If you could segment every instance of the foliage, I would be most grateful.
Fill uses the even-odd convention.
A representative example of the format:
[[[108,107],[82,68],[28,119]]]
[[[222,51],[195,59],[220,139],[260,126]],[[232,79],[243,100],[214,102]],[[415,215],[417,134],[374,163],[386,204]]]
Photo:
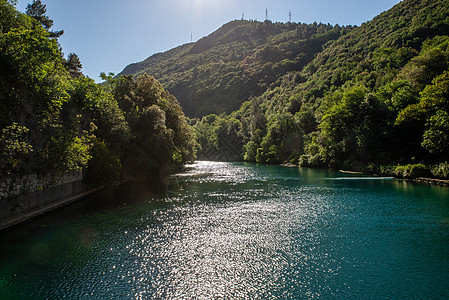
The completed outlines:
[[[438,110],[436,114],[430,117],[429,121],[426,125],[427,129],[424,133],[423,138],[422,146],[430,152],[439,155],[443,159],[449,158],[449,115],[447,111]]]
[[[76,78],[81,76],[82,75],[81,68],[82,70],[82,65],[78,56],[74,53],[70,53],[67,58],[66,62],[65,63],[66,67],[68,70],[72,78]]]
[[[100,186],[109,185],[120,181],[121,177],[121,172],[122,166],[119,158],[111,152],[109,148],[104,141],[98,139],[94,139],[92,147],[90,153],[91,157],[88,162],[88,165],[86,175],[86,181],[89,186]]]
[[[195,145],[193,134],[175,97],[170,94],[151,76],[142,76],[135,80],[129,76],[116,79],[104,74],[105,83],[97,84],[91,79],[84,76],[81,71],[82,65],[77,55],[72,53],[65,59],[55,38],[61,35],[49,30],[54,23],[46,14],[46,7],[41,1],[35,0],[27,7],[27,14],[20,14],[9,1],[0,0],[0,107],[0,179],[36,174],[40,176],[53,176],[76,171],[84,171],[89,185],[94,186],[111,184],[124,179],[151,179],[161,175],[171,167],[195,159]]]
[[[80,114],[85,117],[82,126],[83,130],[89,130],[91,126],[91,122],[96,126],[96,135],[107,142],[118,152],[121,144],[125,144],[129,140],[130,129],[121,109],[113,95],[100,86],[96,84],[92,79],[82,76],[73,80],[70,91],[71,101],[70,105],[67,105],[67,110],[71,110],[72,115]]]
[[[396,176],[406,178],[408,178],[429,177],[431,173],[428,166],[421,164],[408,164],[410,165],[401,166],[397,166],[394,171]]]
[[[32,146],[28,143],[28,139],[27,135],[30,130],[24,126],[21,126],[14,122],[13,124],[2,129],[0,137],[0,164],[2,173],[11,174],[11,173],[27,169],[29,162],[29,155],[33,150]]]
[[[27,5],[26,12],[27,15],[32,17],[38,21],[45,29],[50,29],[53,25],[53,21],[47,16],[46,15],[46,5],[45,5],[39,0],[33,0],[33,2]]]
[[[195,127],[201,148],[200,154],[213,146],[218,153],[227,151],[218,141],[227,139],[215,129],[220,123],[238,120],[239,143],[230,144],[241,153],[239,158],[254,162],[273,163],[293,162],[306,166],[343,168],[381,172],[379,165],[403,165],[383,171],[402,176],[417,176],[430,175],[429,166],[448,159],[449,117],[448,105],[449,93],[449,5],[447,1],[404,1],[357,28],[331,28],[322,34],[335,36],[316,51],[316,57],[277,77],[271,77],[265,91],[243,103],[239,110],[215,116],[211,123],[206,116],[196,122]],[[258,50],[259,57],[272,57],[269,64],[288,63],[275,50],[277,44],[267,44]],[[295,35],[290,35],[282,41],[287,43]],[[311,40],[321,38],[319,34],[310,36]],[[263,70],[268,74],[270,69],[268,64]],[[209,40],[214,41],[212,35]]]
[[[257,149],[256,162],[265,163],[278,163],[287,160],[292,153],[301,147],[301,140],[296,134],[298,128],[293,116],[289,113],[277,113],[268,121],[267,133],[260,143],[260,148]]]
[[[147,74],[139,76],[136,80],[129,76],[125,76],[115,79],[111,77],[103,76],[107,81],[105,89],[109,89],[123,112],[124,118],[130,127],[131,135],[123,150],[127,154],[123,159],[123,168],[127,176],[149,180],[159,177],[167,165],[176,164],[182,164],[195,159],[195,146],[193,134],[190,129],[177,99],[164,90],[159,82]]]
[[[432,175],[438,178],[449,178],[449,163],[446,161],[435,166],[431,169]]]

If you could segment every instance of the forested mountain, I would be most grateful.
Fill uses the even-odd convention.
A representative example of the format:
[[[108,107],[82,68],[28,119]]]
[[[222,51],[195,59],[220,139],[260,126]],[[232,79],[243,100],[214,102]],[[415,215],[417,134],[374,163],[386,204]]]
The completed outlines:
[[[212,115],[193,121],[202,150],[200,156],[209,158],[254,161],[264,163],[292,162],[305,166],[344,168],[377,172],[387,172],[407,175],[431,175],[441,177],[448,177],[449,138],[449,2],[442,0],[404,0],[391,9],[359,27],[348,32],[336,40],[327,43],[311,62],[299,71],[292,71],[280,78],[262,94],[252,98],[231,114]],[[390,165],[397,167],[384,167]]]
[[[164,90],[152,76],[144,75],[137,78],[125,77],[114,79],[103,74],[105,82],[99,85],[82,74],[79,58],[73,53],[64,58],[57,40],[63,31],[54,32],[50,30],[54,22],[46,15],[46,6],[39,0],[34,0],[29,6],[25,15],[15,9],[15,1],[0,0],[0,182],[13,182],[29,175],[59,177],[63,174],[83,170],[89,184],[95,186],[107,184],[123,179],[155,179],[170,165],[176,165],[194,159],[194,142],[192,133],[176,98]],[[26,193],[26,183],[21,187]]]
[[[273,23],[269,21],[261,22],[240,20],[228,23],[210,35],[201,39],[197,42],[184,45],[163,53],[154,55],[142,62],[127,66],[119,75],[130,74],[135,76],[145,73],[155,76],[165,88],[175,95],[180,102],[187,116],[192,117],[199,117],[212,113],[220,114],[224,112],[229,113],[235,110],[252,95],[259,95],[265,90],[278,78],[290,71],[300,70],[314,58],[315,54],[321,51],[324,44],[329,41],[336,39],[347,32],[351,28],[321,24]]]

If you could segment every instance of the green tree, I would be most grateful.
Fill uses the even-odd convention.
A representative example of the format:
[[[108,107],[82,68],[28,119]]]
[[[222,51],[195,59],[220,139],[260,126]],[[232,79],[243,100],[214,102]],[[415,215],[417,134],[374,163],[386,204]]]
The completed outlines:
[[[6,174],[10,175],[13,173],[28,171],[30,167],[31,158],[29,154],[33,151],[33,147],[29,143],[29,139],[28,135],[29,129],[24,126],[21,126],[14,122],[13,124],[2,129],[0,137],[0,174]]]
[[[449,159],[449,114],[447,111],[439,110],[435,113],[437,114],[432,115],[426,124],[426,131],[424,132],[422,146],[427,150],[432,153],[436,154],[440,159],[445,160]]]
[[[51,38],[59,38],[64,32],[63,30],[59,31],[50,31],[50,30],[54,23],[54,21],[49,18],[46,14],[47,10],[46,5],[41,2],[41,0],[33,0],[32,4],[28,4],[26,10],[26,14],[31,17],[38,21],[49,33]]]
[[[362,122],[364,116],[361,113],[361,105],[365,99],[366,89],[357,87],[341,93],[336,93],[332,96],[331,105],[324,113],[320,124],[321,134],[323,138],[324,156],[323,158],[329,165],[334,167],[348,159],[349,155],[356,155],[358,150],[357,135],[359,131],[358,127]]]
[[[121,178],[121,172],[122,168],[120,160],[115,154],[111,153],[110,149],[105,142],[97,139],[95,139],[90,152],[91,158],[88,163],[88,166],[86,172],[86,181],[89,186],[95,186],[93,187],[108,185],[118,182]]]
[[[415,104],[412,104],[400,111],[396,120],[396,124],[403,124],[412,121],[419,121],[424,124],[427,120],[439,110],[448,110],[449,94],[449,71],[446,71],[439,76],[435,77],[431,84],[426,86],[420,95],[419,102]]]
[[[67,69],[72,78],[76,78],[82,75],[82,65],[80,60],[77,54],[73,53],[70,53],[67,58],[66,62],[65,63]]]
[[[194,137],[180,106],[175,97],[164,90],[159,82],[151,76],[145,74],[134,79],[130,76],[122,76],[118,78],[102,73],[101,75],[105,82],[101,87],[104,93],[111,93],[118,105],[130,130],[129,138],[123,148],[121,156],[125,176],[137,179],[158,180],[165,175],[170,166],[182,164],[195,158],[195,147]]]
[[[76,107],[77,111],[84,116],[84,124],[81,125],[84,130],[89,130],[91,121],[98,128],[95,133],[97,137],[105,141],[118,156],[123,151],[123,147],[130,138],[130,129],[123,112],[119,107],[117,101],[109,91],[102,86],[95,83],[92,79],[82,76],[73,80],[70,92],[71,100]]]
[[[0,34],[3,33],[7,32],[13,28],[18,27],[22,22],[22,25],[25,25],[25,20],[23,20],[27,18],[21,18],[21,14],[16,10],[14,6],[17,3],[5,0],[0,0]]]
[[[299,130],[293,116],[289,113],[278,113],[273,115],[269,121],[267,127],[267,133],[260,144],[260,148],[257,149],[256,161],[263,163],[279,163],[288,160],[289,156],[292,154],[299,156],[299,152],[302,151],[302,139],[299,134]]]

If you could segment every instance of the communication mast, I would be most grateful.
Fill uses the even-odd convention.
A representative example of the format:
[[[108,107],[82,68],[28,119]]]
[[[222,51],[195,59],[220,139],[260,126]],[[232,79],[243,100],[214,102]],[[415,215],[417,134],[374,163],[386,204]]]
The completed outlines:
[[[242,12],[242,19],[241,19],[243,22],[244,18],[244,12]]]
[[[265,20],[268,20],[268,10],[266,7],[265,16]]]
[[[292,15],[291,10],[289,10],[289,21],[291,24]]]

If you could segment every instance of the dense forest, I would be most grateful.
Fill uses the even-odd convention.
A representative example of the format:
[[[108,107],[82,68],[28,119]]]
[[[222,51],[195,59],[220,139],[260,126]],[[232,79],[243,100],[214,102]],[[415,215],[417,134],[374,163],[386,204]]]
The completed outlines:
[[[101,85],[81,73],[82,65],[77,55],[72,53],[65,58],[57,39],[64,31],[52,31],[53,22],[46,14],[46,6],[39,0],[35,0],[27,6],[26,13],[17,12],[15,1],[0,0],[0,179],[3,183],[8,178],[18,178],[31,174],[42,176],[54,176],[82,170],[89,186],[98,186],[128,179],[139,180],[154,180],[168,172],[169,168],[193,160],[195,156],[195,143],[192,132],[176,98],[163,89],[160,83],[150,76],[144,75],[134,78],[127,76],[114,79],[112,75],[101,74],[104,81]]]
[[[198,116],[191,120],[200,146],[199,158],[223,160],[235,160],[265,163],[291,163],[305,166],[355,170],[378,174],[389,174],[406,177],[427,176],[449,178],[449,138],[449,2],[442,0],[404,0],[389,10],[356,28],[344,28],[319,24],[278,24],[237,21],[229,23],[212,35],[192,45],[188,45],[172,50],[181,54],[165,53],[148,59],[143,65],[150,64],[154,73],[164,78],[167,88],[176,90],[187,82],[194,88],[195,83],[190,83],[181,76],[175,84],[166,73],[166,67],[155,61],[167,59],[172,66],[186,62],[195,53],[200,57],[215,48],[223,51],[213,59],[221,66],[232,60],[227,57],[240,45],[240,38],[234,37],[242,26],[253,27],[255,32],[246,31],[252,37],[243,39],[256,46],[251,52],[239,51],[242,55],[234,58],[235,65],[245,65],[249,61],[255,61],[266,53],[268,59],[255,66],[259,73],[255,78],[259,88],[252,88],[237,101],[233,99],[232,87],[241,88],[235,81],[246,80],[237,72],[233,73],[224,68],[210,74],[210,80],[222,83],[215,85],[210,83],[205,91],[223,103],[228,103],[221,97],[223,82],[230,86],[231,104],[242,102],[240,107],[231,112]],[[215,102],[194,89],[198,99],[189,100],[184,104],[197,110],[194,103]],[[207,78],[203,73],[213,64],[208,62],[197,68],[196,77]],[[262,29],[273,30],[274,34],[262,33]],[[301,32],[305,29],[312,32],[308,37]],[[192,71],[186,63],[186,74]],[[288,59],[288,68],[281,68]],[[260,44],[255,45],[254,40],[259,40]],[[268,68],[259,64],[268,64]],[[266,87],[262,93],[257,92]]]

